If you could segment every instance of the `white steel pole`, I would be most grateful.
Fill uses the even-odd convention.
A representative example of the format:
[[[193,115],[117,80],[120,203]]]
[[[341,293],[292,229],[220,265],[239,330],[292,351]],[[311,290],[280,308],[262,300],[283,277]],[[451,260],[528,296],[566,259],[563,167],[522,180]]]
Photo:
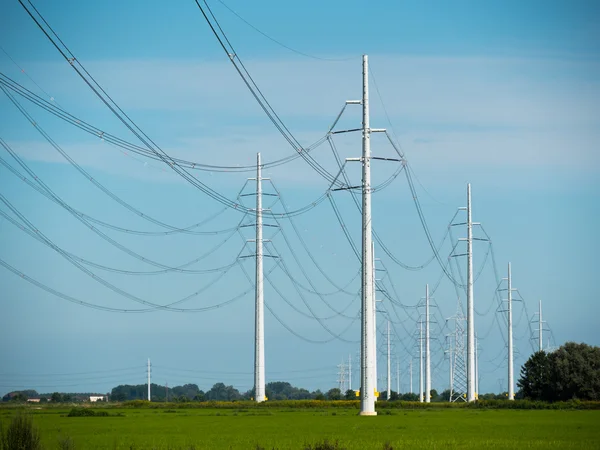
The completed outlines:
[[[422,322],[420,322],[419,346],[419,402],[423,402],[423,392],[424,388],[423,377],[423,331]]]
[[[478,360],[478,338],[476,334],[475,339],[475,395],[476,399],[478,399],[479,391],[479,381]]]
[[[397,394],[400,395],[400,368],[399,359],[397,359],[397,372],[396,376],[397,386]]]
[[[508,288],[508,295],[507,299],[508,305],[508,400],[514,400],[514,383],[513,378],[514,374],[513,365],[513,329],[512,302],[512,291],[511,268],[511,264],[509,261],[508,266],[508,282],[507,280]]]
[[[256,272],[255,295],[255,350],[254,373],[255,401],[260,402],[265,401],[265,370],[264,347],[264,302],[263,279],[263,235],[262,212],[262,178],[261,155],[257,152],[256,202],[256,237],[255,241],[256,247]]]
[[[348,384],[349,388],[349,390],[352,390],[352,363],[351,354],[349,354],[348,364],[349,366],[348,370],[349,378]]]
[[[390,400],[391,396],[391,358],[390,331],[390,322],[388,319],[387,324],[387,400]]]
[[[543,330],[542,323],[543,325],[542,318],[542,302],[543,301],[539,300],[539,347],[539,351],[543,351],[543,343],[542,328]]]
[[[431,385],[431,377],[430,354],[430,322],[429,299],[429,288],[427,283],[426,288],[426,333],[425,337],[426,351],[426,361],[425,384],[425,402],[429,403],[431,399],[430,397]]]
[[[453,366],[454,360],[453,355],[454,349],[451,345],[451,347],[449,351],[449,386],[450,392],[449,399],[450,403],[452,401],[453,389]]]
[[[151,367],[150,358],[148,358],[147,367],[147,391],[148,401],[151,401]]]
[[[411,357],[409,366],[410,376],[410,391],[411,395],[414,391],[413,388],[413,358]]]
[[[375,385],[372,374],[375,366],[371,352],[374,326],[373,301],[373,265],[371,209],[371,183],[370,164],[371,160],[368,82],[368,56],[363,54],[363,94],[362,98],[363,114],[362,159],[362,271],[362,302],[361,309],[362,313],[361,348],[361,402],[360,415],[376,415],[375,406]]]
[[[474,346],[475,342],[474,323],[473,272],[472,224],[471,203],[471,186],[469,183],[467,186],[467,263],[468,267],[467,274],[467,326],[468,330],[467,337],[467,402],[475,401],[475,391],[474,387],[475,375],[475,357]]]
[[[373,314],[373,329],[372,336],[373,336],[371,349],[373,365],[373,372],[372,377],[374,385],[374,391],[377,392],[378,390],[378,362],[377,339],[377,303],[376,296],[377,298],[376,279],[376,274],[375,257],[374,244],[372,241],[372,258],[373,280],[373,292],[372,304]],[[374,397],[376,402],[378,400],[377,396]]]

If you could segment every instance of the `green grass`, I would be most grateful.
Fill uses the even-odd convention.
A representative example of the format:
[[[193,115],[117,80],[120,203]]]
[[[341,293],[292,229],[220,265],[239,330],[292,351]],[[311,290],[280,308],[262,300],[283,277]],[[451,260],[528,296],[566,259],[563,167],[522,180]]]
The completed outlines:
[[[109,415],[68,417],[70,409],[50,408],[31,410],[35,424],[39,427],[45,450],[58,449],[60,440],[71,438],[75,449],[270,449],[303,449],[327,439],[330,443],[337,441],[340,449],[383,449],[387,441],[393,449],[444,448],[504,448],[537,449],[570,448],[576,449],[600,448],[600,410],[520,410],[453,408],[403,409],[398,408],[381,410],[378,417],[358,417],[356,408],[320,408],[302,409],[280,408],[242,408],[187,409],[111,408],[105,410]],[[0,419],[5,427],[16,410],[0,409]]]

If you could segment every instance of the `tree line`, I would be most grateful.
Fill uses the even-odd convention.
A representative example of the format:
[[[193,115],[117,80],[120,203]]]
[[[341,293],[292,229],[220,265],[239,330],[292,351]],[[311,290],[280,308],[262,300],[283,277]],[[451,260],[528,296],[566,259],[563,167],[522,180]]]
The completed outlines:
[[[519,386],[522,397],[533,400],[539,400],[551,402],[576,399],[583,400],[600,400],[600,347],[568,342],[553,352],[538,351],[531,356],[521,369],[521,376],[517,384]]]
[[[535,352],[521,368],[521,376],[517,383],[519,390],[516,394],[517,399],[541,400],[551,402],[575,399],[584,400],[600,400],[600,347],[569,342],[552,352]],[[180,402],[195,401],[231,401],[250,400],[254,398],[254,389],[242,393],[232,386],[221,382],[214,385],[204,393],[196,384],[186,384],[170,388],[151,383],[151,400]],[[318,389],[314,391],[296,387],[284,381],[266,383],[266,397],[271,400],[357,400],[356,392],[352,390],[341,392],[339,388],[332,388],[325,392]],[[91,394],[79,393],[65,393],[39,394],[34,390],[12,391],[4,396],[2,401],[24,402],[32,398],[38,398],[43,402],[47,401],[55,403],[88,401]],[[147,400],[147,383],[137,385],[120,385],[112,389],[108,397],[112,401]],[[390,391],[390,400],[418,401],[418,395],[414,393],[399,393]],[[431,402],[448,402],[450,390],[438,393],[434,388],[431,392]],[[480,400],[507,399],[507,393],[478,395]],[[387,392],[380,392],[380,400],[387,399]]]

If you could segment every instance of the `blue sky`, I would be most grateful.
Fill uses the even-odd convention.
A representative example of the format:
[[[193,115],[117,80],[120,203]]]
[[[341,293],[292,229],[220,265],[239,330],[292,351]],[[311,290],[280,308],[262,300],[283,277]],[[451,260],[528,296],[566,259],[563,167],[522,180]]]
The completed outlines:
[[[361,97],[360,54],[370,54],[372,126],[393,129],[417,177],[417,191],[435,241],[441,238],[456,209],[465,204],[466,182],[473,186],[473,216],[491,236],[501,277],[512,261],[514,284],[525,299],[530,317],[541,298],[556,346],[569,340],[599,345],[592,285],[597,277],[600,116],[600,7],[594,2],[380,2],[365,9],[364,2],[249,3],[231,0],[225,3],[260,30],[288,46],[321,59],[294,54],[253,31],[217,1],[209,2],[232,44],[277,112],[302,144],[309,145],[324,134],[346,100]],[[291,154],[292,150],[269,122],[235,72],[193,2],[68,2],[35,5],[76,56],[139,126],[172,155],[209,164],[252,165],[259,150],[266,162]],[[252,388],[253,296],[251,292],[228,306],[202,313],[179,314],[161,311],[138,315],[107,313],[69,303],[42,291],[4,269],[0,273],[3,326],[0,332],[0,393],[23,386],[45,391],[106,391],[118,383],[145,383],[145,360],[153,359],[153,382],[175,384],[195,381],[203,390],[220,380],[244,390]],[[112,192],[144,213],[182,228],[220,212],[222,207],[154,161],[124,153],[19,99],[38,124],[79,164]],[[62,108],[102,129],[134,143],[134,139],[64,61],[16,1],[1,4],[0,44],[28,76],[0,51],[0,71],[42,97],[51,96]],[[0,135],[23,159],[67,204],[91,216],[129,229],[162,231],[108,198],[55,151],[2,94],[0,101]],[[0,166],[0,192],[42,232],[67,251],[107,266],[134,271],[159,270],[119,251]],[[350,354],[356,362],[357,342],[309,343],[290,333],[270,312],[266,313],[267,382],[282,379],[311,389],[335,387],[337,365]],[[110,291],[1,217],[0,246],[3,260],[52,288],[95,304],[136,309],[137,304]],[[358,341],[357,300],[345,293],[320,297],[305,291],[301,297],[287,275],[275,267],[271,280],[300,313],[289,306],[267,282],[265,299],[282,322],[306,339],[326,340],[332,336],[308,314],[333,315],[323,298],[344,315],[321,322],[350,341]],[[373,224],[393,254],[404,263],[419,265],[431,255],[403,174],[373,198]],[[327,200],[293,221],[313,255],[334,282],[358,293],[358,263]],[[436,284],[441,272],[435,261],[419,272],[403,270],[376,247],[390,278],[405,309],[384,303],[395,324],[394,357],[400,359],[402,392],[408,389],[407,363],[415,349],[416,309],[426,283]],[[505,390],[504,342],[497,323],[503,323],[493,298],[496,285],[489,257],[475,286],[477,331],[481,337],[481,392]],[[228,234],[139,236],[107,230],[106,234],[128,248],[169,267],[191,261],[227,239]],[[198,290],[220,274],[196,275],[173,273],[150,276],[121,275],[93,269],[100,277],[141,298],[164,305]],[[292,209],[309,203],[327,189],[327,184],[301,159],[266,171]],[[268,232],[296,282],[311,288],[293,256],[297,257],[315,288],[326,294],[336,290],[313,264],[288,220],[281,223],[292,250],[273,227]],[[436,293],[433,387],[447,388],[447,366],[442,353],[445,319],[456,311],[457,297],[451,283],[443,279]],[[251,288],[237,265],[197,297],[181,305],[193,309],[226,301]],[[200,180],[233,199],[252,173],[196,173]],[[236,233],[211,255],[190,267],[200,270],[228,265],[245,244]],[[360,219],[347,192],[334,194],[352,238],[359,245]],[[531,352],[526,316],[516,304],[517,368]],[[200,229],[225,230],[245,220],[238,211],[226,211]],[[345,135],[334,140],[343,157],[359,156],[360,135]],[[375,184],[385,181],[396,168],[390,163],[375,163],[373,174]],[[329,171],[337,171],[327,144],[312,153]],[[373,137],[373,154],[390,157],[394,152],[381,136]],[[358,106],[342,117],[341,129],[361,126]],[[475,247],[475,268],[483,264],[487,243]],[[360,168],[349,166],[348,175],[358,183]],[[252,260],[245,259],[242,266],[252,274]],[[252,238],[252,228],[242,228],[244,239]],[[454,237],[462,237],[466,230],[455,226]],[[1,157],[15,164],[4,150]]]

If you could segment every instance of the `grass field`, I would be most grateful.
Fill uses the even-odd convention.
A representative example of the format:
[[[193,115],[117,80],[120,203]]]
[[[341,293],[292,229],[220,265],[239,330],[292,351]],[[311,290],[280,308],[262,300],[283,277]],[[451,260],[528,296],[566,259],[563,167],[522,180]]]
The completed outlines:
[[[67,417],[70,409],[48,408],[29,411],[42,435],[45,450],[59,449],[61,440],[70,438],[74,446],[61,448],[88,449],[296,449],[314,448],[326,439],[331,443],[338,441],[338,449],[396,449],[499,448],[544,449],[561,448],[584,449],[600,449],[600,410],[551,410],[445,409],[433,408],[412,410],[392,409],[381,411],[379,417],[358,417],[355,408],[289,409],[284,408],[244,409],[184,409],[112,408],[104,410],[112,416],[104,417]],[[0,410],[0,418],[5,428],[15,409]]]

